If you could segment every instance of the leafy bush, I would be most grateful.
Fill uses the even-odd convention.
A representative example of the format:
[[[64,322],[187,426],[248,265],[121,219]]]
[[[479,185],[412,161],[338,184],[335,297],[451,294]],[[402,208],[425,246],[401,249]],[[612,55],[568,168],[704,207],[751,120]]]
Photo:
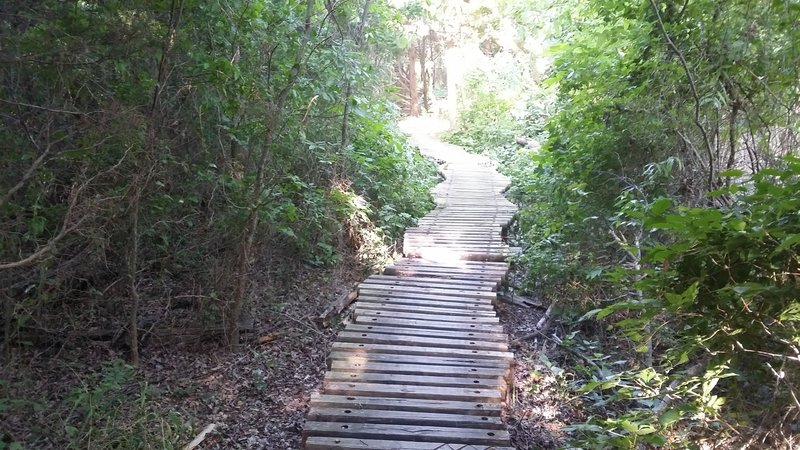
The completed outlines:
[[[800,303],[800,260],[797,255],[800,248],[800,159],[788,158],[784,169],[765,169],[744,182],[734,184],[709,194],[727,206],[698,208],[674,207],[670,198],[661,198],[630,212],[630,219],[641,223],[652,242],[644,248],[642,269],[618,269],[609,275],[612,281],[631,278],[641,297],[631,297],[592,312],[599,319],[610,316],[618,329],[643,352],[655,347],[657,357],[652,368],[636,369],[589,382],[583,389],[601,394],[603,406],[619,402],[626,407],[610,418],[594,420],[572,429],[583,435],[583,441],[621,448],[633,448],[638,441],[681,448],[709,429],[728,434],[730,419],[739,427],[770,423],[768,428],[789,426],[784,417],[795,405],[800,349]],[[742,177],[742,171],[728,171],[725,176]]]
[[[515,137],[521,133],[522,125],[512,114],[514,106],[511,101],[500,96],[492,80],[488,79],[485,73],[478,72],[468,77],[464,92],[465,98],[459,112],[458,129],[444,137],[447,141],[464,147],[470,151],[490,156],[501,162],[508,160],[516,148]]]
[[[376,118],[380,111],[374,113],[359,115],[356,122],[357,129],[349,158],[354,167],[353,185],[356,192],[368,199],[373,207],[372,216],[376,223],[382,227],[387,235],[393,238],[399,237],[404,229],[415,222],[415,218],[423,216],[434,206],[430,192],[437,180],[436,165],[430,160],[425,158],[414,148],[410,146],[400,132],[383,120]]]

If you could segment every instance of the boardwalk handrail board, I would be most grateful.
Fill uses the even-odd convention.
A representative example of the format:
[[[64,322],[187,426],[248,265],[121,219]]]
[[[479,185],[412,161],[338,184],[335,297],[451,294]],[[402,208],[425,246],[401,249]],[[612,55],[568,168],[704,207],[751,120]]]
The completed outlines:
[[[512,449],[509,436],[499,416],[511,383],[513,356],[508,350],[508,338],[500,325],[492,304],[510,266],[504,261],[516,251],[504,242],[505,229],[513,219],[517,208],[502,196],[510,181],[492,169],[493,165],[452,145],[443,149],[423,144],[420,149],[446,164],[441,171],[447,178],[433,190],[437,207],[405,233],[404,258],[364,281],[359,287],[354,319],[339,335],[328,358],[328,370],[318,393],[313,394],[302,438],[305,450],[336,449],[414,450],[421,449]]]

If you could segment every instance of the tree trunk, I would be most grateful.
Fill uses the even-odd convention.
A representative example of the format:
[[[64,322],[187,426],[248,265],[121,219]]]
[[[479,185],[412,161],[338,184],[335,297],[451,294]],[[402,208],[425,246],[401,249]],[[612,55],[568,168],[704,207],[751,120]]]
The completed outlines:
[[[140,298],[138,292],[137,281],[139,243],[139,224],[141,208],[141,198],[144,188],[144,181],[137,176],[135,179],[133,188],[134,192],[131,199],[130,206],[130,233],[126,267],[128,287],[130,297],[129,314],[130,359],[131,363],[135,367],[139,365],[138,330],[138,316],[140,304]]]
[[[140,303],[140,297],[138,291],[138,263],[140,236],[139,230],[140,226],[142,197],[146,194],[146,190],[157,160],[156,154],[156,144],[161,123],[160,111],[161,95],[169,77],[168,58],[174,44],[177,31],[181,18],[184,6],[184,0],[173,0],[170,9],[168,29],[163,42],[162,52],[157,71],[157,83],[154,90],[149,111],[146,140],[144,144],[142,155],[133,158],[138,168],[133,178],[132,191],[129,207],[130,234],[126,258],[126,275],[131,304],[129,306],[129,340],[131,364],[138,367],[139,361],[138,332],[138,319]]]
[[[416,67],[416,49],[413,45],[408,48],[409,78],[409,115],[415,117],[420,115],[418,93]]]
[[[304,26],[300,44],[296,50],[294,62],[284,85],[274,98],[273,102],[268,106],[269,110],[268,116],[265,121],[267,128],[265,140],[256,170],[256,176],[250,196],[248,217],[237,246],[236,265],[236,272],[233,276],[233,291],[224,316],[227,345],[230,351],[238,351],[240,347],[240,335],[239,320],[246,297],[247,292],[249,261],[255,237],[260,221],[259,211],[262,206],[260,201],[262,192],[266,184],[266,173],[270,155],[280,134],[282,115],[284,107],[294,85],[304,69],[305,51],[310,38],[311,26],[311,20],[316,0],[307,0]]]
[[[430,107],[429,90],[430,92],[429,78],[426,61],[427,61],[426,49],[427,43],[427,36],[424,36],[419,46],[421,72],[420,74],[423,86],[422,91],[423,106],[426,112],[430,113]]]
[[[13,318],[15,310],[15,303],[8,288],[10,285],[10,276],[5,274],[8,273],[0,271],[0,299],[2,299],[4,311],[4,332],[3,336],[4,344],[4,352],[7,363],[11,361],[11,354],[12,346],[11,346],[13,327]]]
[[[343,115],[341,127],[341,131],[340,152],[343,154],[348,144],[348,124],[350,108],[350,103],[352,95],[352,82],[348,78],[345,82],[344,102]],[[363,47],[364,29],[368,16],[368,11],[372,0],[365,0],[365,1],[360,19],[360,22],[353,38],[359,51]]]

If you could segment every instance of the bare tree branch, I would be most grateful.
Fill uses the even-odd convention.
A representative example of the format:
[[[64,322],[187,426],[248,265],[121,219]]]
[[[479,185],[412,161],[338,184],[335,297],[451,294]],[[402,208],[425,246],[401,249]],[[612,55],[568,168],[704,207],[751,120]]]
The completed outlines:
[[[694,100],[694,122],[702,134],[709,160],[708,171],[708,189],[713,190],[714,172],[714,165],[712,148],[708,134],[700,119],[700,99],[694,79],[688,64],[683,54],[672,40],[669,35],[662,20],[660,12],[655,0],[650,0],[651,5],[656,15],[659,27],[669,47],[675,52],[679,59],[687,77]]]

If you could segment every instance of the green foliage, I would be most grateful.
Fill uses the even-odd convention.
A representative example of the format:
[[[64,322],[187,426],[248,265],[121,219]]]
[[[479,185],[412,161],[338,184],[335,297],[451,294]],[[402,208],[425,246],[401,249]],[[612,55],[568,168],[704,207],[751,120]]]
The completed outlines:
[[[800,295],[798,246],[800,233],[798,190],[800,186],[800,159],[788,158],[783,169],[767,169],[753,175],[749,181],[732,184],[709,195],[725,200],[726,206],[698,208],[674,207],[669,199],[661,198],[647,205],[631,206],[626,216],[632,221],[638,221],[651,237],[644,250],[643,269],[626,269],[616,280],[630,280],[642,294],[591,312],[598,318],[615,317],[616,328],[635,345],[646,349],[649,339],[659,355],[653,368],[635,369],[587,383],[582,390],[595,392],[596,403],[625,405],[619,414],[608,419],[594,419],[572,428],[584,443],[630,449],[640,441],[682,449],[697,431],[718,428],[732,417],[741,425],[755,423],[790,407],[798,372],[790,363],[800,349],[796,298]],[[742,175],[732,170],[725,175]],[[650,374],[642,381],[642,373]]]
[[[5,418],[20,418],[36,423],[28,442],[3,443],[5,449],[38,448],[45,447],[79,449],[87,448],[162,449],[180,448],[193,437],[193,424],[178,413],[172,412],[166,413],[158,404],[160,392],[146,383],[137,382],[134,369],[121,360],[114,359],[104,364],[97,372],[85,374],[79,385],[56,398],[52,398],[43,391],[38,399],[18,398],[16,393],[24,391],[22,385],[32,381],[23,379],[4,381],[0,386],[7,397],[0,397],[0,414]]]
[[[355,165],[354,187],[357,192],[365,196],[374,207],[374,220],[382,225],[386,234],[392,237],[399,237],[404,229],[433,207],[430,191],[436,182],[436,169],[433,162],[424,158],[408,144],[398,131],[386,125],[384,121],[376,120],[373,115],[364,114],[357,116],[357,131],[350,156],[351,163]]]
[[[70,342],[84,330],[131,330],[133,298],[141,298],[142,317],[161,317],[178,291],[203,300],[184,308],[176,325],[193,329],[238,323],[234,303],[270,297],[250,294],[249,289],[268,290],[276,286],[257,286],[249,275],[276,267],[287,274],[301,265],[326,266],[353,259],[368,264],[389,256],[393,239],[432,205],[428,191],[436,172],[390,125],[398,116],[387,104],[391,96],[392,57],[404,51],[403,14],[384,0],[341,2],[329,10],[323,2],[302,0],[160,1],[143,2],[99,1],[68,2],[11,0],[0,7],[0,176],[0,292],[10,293],[12,315],[5,315],[3,343],[39,343],[28,337],[42,330]],[[120,410],[129,418],[151,416],[150,409],[137,416],[121,406],[125,401],[148,401],[149,389],[134,398],[98,378],[76,393],[73,401],[81,416],[109,416],[109,423],[82,422],[71,416],[76,447],[102,440],[101,447],[160,445],[134,442],[135,436],[111,415]],[[261,283],[273,283],[273,277],[260,277]],[[125,372],[116,367],[108,376]]]
[[[152,403],[157,396],[152,386],[134,382],[134,369],[118,359],[106,364],[101,372],[90,378],[80,387],[72,390],[64,401],[70,406],[70,415],[64,419],[64,432],[69,442],[66,448],[85,448],[89,447],[130,449],[153,448],[180,448],[192,435],[192,426],[182,420],[181,416],[173,413],[166,416],[154,409]]]
[[[0,35],[3,39],[0,96],[0,171],[6,175],[0,182],[0,263],[20,261],[42,249],[49,249],[10,273],[16,302],[29,301],[42,316],[59,317],[53,308],[69,308],[70,300],[117,285],[124,271],[131,240],[131,206],[141,185],[139,271],[153,299],[187,282],[229,299],[225,280],[234,279],[233,266],[252,209],[257,210],[256,251],[246,259],[287,257],[298,264],[333,265],[368,240],[374,244],[366,252],[387,251],[391,240],[431,206],[428,192],[435,170],[391,128],[397,114],[388,107],[390,67],[380,63],[403,51],[402,13],[384,1],[370,1],[366,24],[361,23],[363,2],[342,3],[331,16],[320,2],[312,2],[310,33],[304,36],[306,0],[209,2],[181,2],[39,2],[31,7],[25,2],[11,2],[0,17]],[[104,298],[106,310],[124,311],[127,299],[123,295]],[[371,238],[358,239],[359,228],[370,229]],[[356,33],[363,26],[363,46]]]
[[[501,97],[497,91],[497,87],[488,78],[486,73],[475,73],[468,78],[465,89],[465,103],[459,111],[459,129],[447,136],[447,140],[454,144],[463,146],[473,152],[489,155],[500,161],[505,162],[516,148],[515,136],[521,133],[521,128],[519,123],[512,114],[514,106],[510,100]]]
[[[558,300],[564,321],[585,329],[615,323],[606,356],[625,362],[625,370],[596,361],[602,371],[591,371],[583,397],[592,418],[570,428],[576,446],[587,448],[636,448],[647,446],[686,448],[702,437],[746,444],[748,437],[724,431],[733,428],[757,431],[766,443],[771,432],[785,426],[794,393],[797,305],[797,162],[783,157],[797,153],[800,54],[799,9],[791,2],[767,1],[626,2],[599,0],[588,2],[509,2],[505,7],[521,41],[546,28],[553,60],[545,88],[555,90],[555,104],[545,96],[528,94],[527,114],[514,114],[518,123],[492,128],[492,121],[506,113],[490,91],[484,103],[467,103],[463,117],[468,125],[454,134],[459,143],[502,154],[503,170],[514,180],[510,195],[521,205],[517,230],[528,271],[525,287]],[[542,147],[512,149],[497,128],[533,137]],[[483,85],[504,89],[502,77],[492,75]]]

